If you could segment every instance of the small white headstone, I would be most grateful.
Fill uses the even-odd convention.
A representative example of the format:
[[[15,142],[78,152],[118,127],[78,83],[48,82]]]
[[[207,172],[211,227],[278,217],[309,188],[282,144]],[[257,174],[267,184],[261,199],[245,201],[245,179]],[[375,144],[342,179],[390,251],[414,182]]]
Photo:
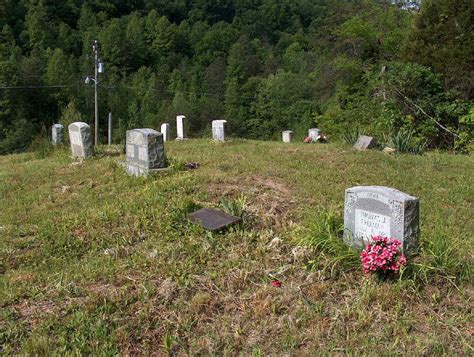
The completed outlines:
[[[166,142],[168,140],[170,132],[170,124],[166,123],[165,123],[161,125],[161,132],[163,135],[163,141]]]
[[[52,144],[56,146],[58,145],[62,145],[64,142],[64,129],[63,125],[59,124],[54,124],[52,127],[52,132],[51,130],[52,138]]]
[[[186,125],[186,118],[184,115],[180,115],[176,117],[177,125],[177,136],[176,140],[184,140],[186,137],[187,126]]]
[[[167,163],[164,148],[163,134],[151,129],[146,128],[140,129],[128,130],[126,134],[126,169],[128,173],[134,176],[142,176],[154,171],[161,170],[167,167]]]
[[[293,135],[293,131],[289,131],[289,130],[287,131],[283,131],[282,134],[282,141],[285,143],[291,143]]]
[[[214,141],[223,142],[225,141],[225,130],[227,122],[226,120],[216,120],[212,121],[212,133],[213,139]]]
[[[80,157],[85,158],[93,155],[94,150],[93,149],[92,139],[90,126],[83,122],[75,122],[70,124],[68,128],[71,148],[72,157]]]
[[[309,137],[313,140],[311,141],[316,141],[319,136],[321,132],[321,130],[317,128],[312,128],[308,130],[308,137]]]
[[[392,188],[380,186],[358,186],[347,189],[345,193],[344,232],[344,239],[347,243],[360,249],[364,248],[373,236],[381,236],[399,239],[402,243],[403,249],[408,256],[417,250],[419,231],[419,199]]]

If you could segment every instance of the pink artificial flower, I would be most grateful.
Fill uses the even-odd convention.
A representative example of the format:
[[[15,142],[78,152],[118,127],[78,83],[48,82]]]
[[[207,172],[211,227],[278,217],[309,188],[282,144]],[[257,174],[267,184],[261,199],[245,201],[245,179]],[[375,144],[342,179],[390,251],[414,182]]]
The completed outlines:
[[[363,271],[367,274],[371,272],[382,271],[380,272],[392,271],[396,272],[400,270],[401,266],[406,265],[406,258],[400,250],[402,244],[399,240],[391,238],[379,236],[374,236],[371,240],[372,242],[368,244],[364,250],[360,254]]]
[[[278,287],[281,287],[282,283],[280,281],[276,280],[271,282],[272,286],[280,288]]]

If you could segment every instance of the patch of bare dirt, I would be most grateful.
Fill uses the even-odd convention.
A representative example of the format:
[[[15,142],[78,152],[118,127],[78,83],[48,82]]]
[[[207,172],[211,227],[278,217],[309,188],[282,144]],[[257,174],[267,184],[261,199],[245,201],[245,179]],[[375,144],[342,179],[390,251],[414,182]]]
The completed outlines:
[[[292,196],[293,191],[290,185],[283,181],[275,178],[266,177],[258,175],[254,175],[246,177],[237,177],[213,184],[209,185],[208,190],[210,198],[217,203],[223,197],[229,200],[236,199],[243,193],[247,200],[247,212],[254,217],[252,226],[255,228],[272,227],[281,228],[289,224],[293,221],[295,208],[297,203]]]
[[[10,308],[14,310],[20,314],[21,318],[25,320],[30,326],[34,326],[38,325],[41,319],[48,315],[53,314],[57,312],[57,306],[51,301],[34,301],[24,300],[19,303],[11,305],[10,304]]]

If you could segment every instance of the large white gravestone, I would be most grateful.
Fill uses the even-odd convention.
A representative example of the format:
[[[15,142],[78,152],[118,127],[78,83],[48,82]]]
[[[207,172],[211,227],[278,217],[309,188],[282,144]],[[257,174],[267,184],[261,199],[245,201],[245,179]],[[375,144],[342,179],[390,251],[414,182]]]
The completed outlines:
[[[187,129],[187,125],[186,118],[184,115],[180,115],[176,117],[177,136],[176,140],[184,140],[186,139]]]
[[[58,145],[62,145],[64,142],[64,129],[63,125],[59,124],[54,124],[52,127],[51,134],[51,138],[52,144],[56,146]]]
[[[83,122],[74,122],[68,126],[69,135],[72,155],[74,157],[85,158],[93,155],[94,151],[92,141],[91,130],[89,125]]]
[[[364,248],[373,236],[381,236],[399,239],[402,243],[403,249],[406,255],[411,255],[417,251],[419,234],[419,199],[395,189],[381,186],[358,186],[347,189],[345,193],[344,228],[344,239],[346,243],[360,249]]]
[[[170,124],[166,123],[165,123],[161,125],[161,132],[163,135],[163,140],[164,142],[168,141],[170,133]]]
[[[128,130],[126,133],[126,161],[125,165],[128,173],[134,176],[141,176],[167,168],[167,163],[164,148],[163,134],[153,129],[143,128],[145,129],[140,129]]]
[[[282,141],[285,143],[291,143],[293,135],[293,131],[286,130],[288,131],[282,131]]]
[[[215,120],[213,121],[212,122],[212,136],[214,141],[223,142],[225,141],[225,132],[227,124],[227,120]]]
[[[312,128],[308,130],[308,137],[309,137],[313,140],[311,141],[316,141],[319,136],[321,132],[321,130],[317,128]]]

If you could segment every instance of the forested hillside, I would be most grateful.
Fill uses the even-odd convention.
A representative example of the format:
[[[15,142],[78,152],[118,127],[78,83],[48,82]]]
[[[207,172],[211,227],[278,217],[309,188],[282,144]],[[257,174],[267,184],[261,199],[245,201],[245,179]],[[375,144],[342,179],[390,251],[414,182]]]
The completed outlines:
[[[474,36],[472,31],[474,7],[472,0],[423,0],[420,5],[413,1],[367,0],[100,0],[0,0],[0,154],[29,148],[34,137],[46,134],[51,123],[81,120],[93,124],[93,86],[84,84],[84,77],[94,74],[92,47],[94,39],[99,41],[106,72],[99,78],[100,118],[103,125],[109,110],[115,115],[114,140],[120,142],[129,127],[155,127],[181,113],[189,117],[193,136],[208,132],[211,119],[227,118],[234,136],[263,139],[276,138],[282,130],[291,129],[300,136],[310,127],[317,125],[334,139],[360,132],[370,133],[387,142],[401,135],[411,135],[414,142],[461,151],[467,150],[471,139],[474,117],[473,100]]]

